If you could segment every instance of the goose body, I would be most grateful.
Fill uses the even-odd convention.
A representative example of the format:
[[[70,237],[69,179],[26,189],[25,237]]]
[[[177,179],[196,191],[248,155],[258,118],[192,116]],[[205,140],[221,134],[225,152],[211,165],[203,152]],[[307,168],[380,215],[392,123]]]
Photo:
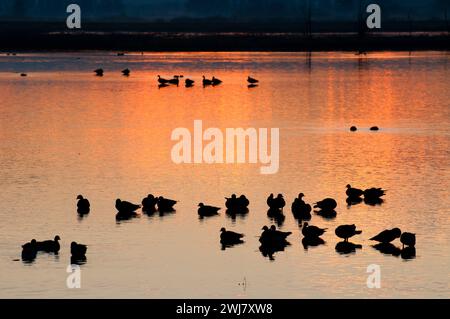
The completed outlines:
[[[389,243],[398,238],[401,236],[401,230],[398,228],[394,228],[392,229],[384,230],[377,235],[371,238],[370,239],[370,240],[377,241],[381,243]]]
[[[215,86],[221,84],[222,82],[220,79],[216,78],[213,76],[211,82],[213,86]]]
[[[291,210],[295,218],[300,219],[310,219],[311,217],[311,213],[310,215],[311,209],[312,211],[311,205],[305,203],[303,199],[304,194],[300,193],[297,198],[294,199],[294,201],[291,206]]]
[[[173,76],[175,77],[169,80],[168,79],[168,83],[173,84],[178,86],[179,84],[179,76]]]
[[[211,216],[218,215],[218,211],[222,208],[206,205],[202,204],[204,203],[199,203],[198,207],[198,214],[202,217],[206,217]]]
[[[158,199],[157,206],[158,204],[158,210],[161,212],[170,212],[174,210],[174,205],[178,202],[175,200],[170,199],[162,197],[161,195]]]
[[[282,194],[278,194],[276,198],[275,199],[273,194],[270,194],[266,201],[268,205],[271,209],[278,210],[282,210],[286,204]]]
[[[79,244],[75,242],[72,242],[71,245],[71,253],[72,257],[85,257],[87,249],[87,246],[82,244]]]
[[[90,204],[89,200],[83,197],[82,195],[78,195],[77,198],[77,212],[80,214],[86,214],[90,212]]]
[[[345,187],[347,187],[346,194],[349,198],[357,198],[361,197],[364,193],[363,190],[351,187],[351,185],[349,184]]]
[[[131,71],[127,68],[121,71],[124,76],[129,76]]]
[[[21,256],[23,260],[28,260],[30,261],[36,258],[37,251],[38,251],[37,247],[37,243],[35,239],[32,239],[31,241],[22,245],[22,251]]]
[[[361,234],[363,232],[360,230],[356,230],[356,225],[352,224],[353,225],[344,225],[338,226],[335,230],[335,234],[339,237],[343,239],[345,240],[343,241],[348,241],[348,238],[350,238],[357,234]]]
[[[326,211],[334,210],[337,206],[337,201],[332,198],[326,198],[322,200],[316,203],[315,202],[314,208],[319,208],[323,210],[328,210]]]
[[[259,80],[256,79],[249,76],[248,75],[247,81],[248,83],[253,84],[259,83]]]
[[[36,246],[38,251],[41,251],[58,253],[60,249],[60,245],[59,242],[60,238],[57,234],[54,239],[55,240],[48,240],[40,242],[36,242]]]
[[[270,229],[266,226],[265,225],[262,229],[263,231],[260,237],[259,241],[264,244],[269,245],[275,245],[283,243],[285,243],[288,236],[292,234],[292,232],[286,232],[278,231],[274,225],[273,224],[270,228]]]
[[[241,243],[244,236],[244,234],[238,233],[232,231],[228,231],[224,228],[221,228],[220,232],[221,232],[220,236],[220,240],[222,244],[234,244]]]
[[[143,211],[149,212],[153,212],[156,211],[156,205],[158,201],[158,199],[153,196],[155,195],[149,194],[141,201]]]
[[[364,190],[364,198],[367,199],[378,199],[383,196],[385,195],[385,190],[384,190],[380,188],[372,188]]]
[[[212,80],[206,79],[206,78],[204,75],[203,78],[202,82],[203,86],[213,85],[212,84]]]
[[[225,198],[226,200],[225,205],[228,209],[233,210],[244,210],[248,207],[249,203],[249,201],[246,197],[245,195],[241,195],[239,198],[235,195],[237,194],[231,194],[233,195],[229,198]]]
[[[162,76],[158,75],[158,82],[161,84],[166,84],[170,81],[166,79],[161,77]]]
[[[404,232],[400,237],[400,242],[404,245],[402,246],[414,247],[416,243],[416,236],[414,233]]]
[[[303,227],[302,228],[302,233],[304,236],[305,237],[311,237],[309,238],[319,237],[325,233],[327,229],[325,228],[320,228],[316,226],[308,225],[308,223],[304,223]]]
[[[123,201],[117,198],[115,206],[119,213],[130,213],[134,212],[142,206],[126,201]]]
[[[105,71],[101,68],[99,68],[93,71],[96,73],[96,76],[103,76],[104,72]]]
[[[185,86],[188,87],[192,87],[194,85],[195,81],[188,78],[186,79],[185,80]]]

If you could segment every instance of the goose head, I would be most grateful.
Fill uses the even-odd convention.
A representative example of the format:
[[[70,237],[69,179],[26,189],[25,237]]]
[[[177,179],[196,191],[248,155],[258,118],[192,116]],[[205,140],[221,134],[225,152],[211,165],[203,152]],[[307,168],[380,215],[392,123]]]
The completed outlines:
[[[60,240],[61,240],[59,236],[60,235],[56,235],[54,238],[55,243],[56,242]]]
[[[76,199],[79,200],[83,199],[83,196],[82,195],[78,195]]]
[[[198,206],[199,207],[203,207],[205,205],[203,203],[199,203]]]
[[[226,230],[223,226],[220,230],[220,232],[225,232]]]

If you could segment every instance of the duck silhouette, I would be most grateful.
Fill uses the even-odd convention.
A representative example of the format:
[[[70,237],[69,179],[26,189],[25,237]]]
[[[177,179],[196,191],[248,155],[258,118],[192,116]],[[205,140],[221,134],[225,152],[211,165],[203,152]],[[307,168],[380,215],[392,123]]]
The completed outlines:
[[[103,76],[104,74],[104,70],[101,68],[97,68],[99,69],[94,70],[94,72],[96,75],[97,76]]]
[[[26,77],[27,75],[27,73],[20,73],[21,78],[22,77]]]
[[[168,84],[169,80],[166,79],[161,77],[160,75],[157,76],[158,80],[158,83],[161,84]]]
[[[403,249],[406,246],[410,247],[414,247],[416,243],[416,235],[413,233],[406,232],[402,233],[400,237],[400,241],[403,245]]]
[[[326,198],[322,200],[315,203],[314,208],[318,208],[322,210],[323,211],[330,211],[334,210],[337,206],[337,201],[332,198]]]
[[[238,244],[242,244],[243,242],[242,238],[244,237],[244,234],[238,233],[231,231],[227,231],[223,226],[220,230],[220,243],[222,244],[223,248],[228,247],[230,247]]]
[[[188,78],[186,79],[185,80],[185,86],[188,87],[192,87],[194,85],[195,81]]]
[[[74,241],[71,244],[71,253],[72,257],[76,258],[80,258],[85,257],[87,250],[87,246],[82,244],[79,244]]]
[[[130,213],[134,212],[142,206],[135,204],[127,201],[123,201],[120,199],[116,199],[115,207],[119,213]]]
[[[177,202],[176,200],[169,199],[162,196],[160,196],[157,203],[158,209],[161,212],[171,212],[175,211],[174,206]]]
[[[204,87],[207,86],[212,85],[212,80],[208,79],[203,75],[203,78],[202,83]]]
[[[270,194],[266,201],[268,206],[270,207],[270,209],[278,210],[282,210],[286,204],[282,194],[278,194],[276,198],[275,199],[273,194]]]
[[[370,240],[377,241],[381,243],[389,243],[398,238],[401,236],[401,230],[398,228],[392,228],[394,229],[390,229],[384,230],[377,235],[371,238],[370,239]]]
[[[219,214],[218,211],[222,208],[206,205],[202,204],[204,203],[199,203],[198,206],[198,214],[201,218],[203,217],[207,217],[214,216]]]
[[[158,201],[158,199],[153,196],[155,195],[149,194],[144,198],[141,203],[142,205],[142,210],[147,213],[152,213],[156,211],[156,205]]]
[[[36,246],[38,251],[51,252],[56,254],[58,253],[60,249],[60,245],[59,242],[60,238],[57,234],[54,238],[54,240],[47,240],[40,242],[36,242]]]
[[[230,198],[225,197],[225,205],[229,210],[240,211],[244,210],[247,208],[249,204],[249,200],[247,199],[245,195],[242,195],[238,198],[236,194],[232,194]]]
[[[168,80],[169,85],[170,84],[173,84],[177,86],[179,85],[179,76],[177,75],[175,75],[172,79]]]
[[[344,239],[345,243],[349,241],[347,240],[355,235],[360,234],[363,232],[360,230],[356,230],[356,225],[354,224],[350,225],[341,225],[336,228],[335,231],[336,236],[340,238]]]
[[[350,198],[354,199],[359,198],[364,194],[364,192],[363,190],[351,187],[351,185],[349,184],[345,187],[347,188],[346,193],[347,197]]]
[[[216,86],[221,84],[222,82],[220,79],[216,78],[213,76],[211,82],[213,86]]]
[[[285,242],[288,236],[292,234],[292,232],[284,232],[277,230],[275,225],[271,225],[270,229],[266,226],[262,227],[263,232],[260,237],[260,242],[263,243],[273,244],[274,243],[281,243]]]
[[[350,129],[351,132],[353,132],[357,131],[357,127],[355,126],[351,126]]]
[[[90,212],[90,204],[89,200],[85,198],[81,195],[78,195],[76,199],[77,199],[77,210],[78,214],[82,215],[87,214]]]
[[[341,241],[343,242],[338,242],[335,247],[335,250],[340,254],[346,254],[355,253],[356,251],[356,249],[361,249],[362,247],[363,246],[359,244],[355,244],[351,242],[345,241]]]
[[[253,84],[259,83],[259,80],[256,79],[249,76],[248,75],[247,81],[248,83]]]
[[[311,209],[312,211],[311,205],[305,203],[303,199],[304,195],[303,193],[300,193],[297,198],[294,199],[294,201],[291,206],[291,210],[293,214],[294,218],[301,220],[310,220],[311,218]]]
[[[127,68],[121,71],[121,72],[123,76],[129,76],[131,71]]]
[[[377,126],[372,126],[370,129],[370,131],[378,131],[379,129],[379,127]]]
[[[38,249],[37,246],[37,241],[34,239],[31,240],[31,241],[22,245],[22,249],[21,256],[22,260],[26,262],[32,262],[36,257]]]
[[[364,190],[364,198],[368,200],[374,200],[379,199],[383,196],[384,196],[386,191],[381,188],[376,188],[372,187],[372,188]]]
[[[325,228],[318,228],[320,227],[309,225],[306,221],[303,225],[302,229],[302,233],[304,237],[314,238],[319,237],[325,233],[327,229]]]

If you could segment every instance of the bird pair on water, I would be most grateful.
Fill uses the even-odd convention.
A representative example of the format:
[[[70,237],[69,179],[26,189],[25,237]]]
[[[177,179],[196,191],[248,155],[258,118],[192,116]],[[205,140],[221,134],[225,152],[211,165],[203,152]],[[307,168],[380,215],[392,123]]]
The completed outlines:
[[[50,253],[58,254],[61,248],[59,243],[60,239],[59,235],[55,235],[54,240],[37,241],[33,239],[29,242],[22,245],[22,259],[25,261],[33,261],[39,251]],[[87,250],[87,245],[79,244],[74,241],[71,244],[71,261],[82,261],[86,259],[85,255]]]

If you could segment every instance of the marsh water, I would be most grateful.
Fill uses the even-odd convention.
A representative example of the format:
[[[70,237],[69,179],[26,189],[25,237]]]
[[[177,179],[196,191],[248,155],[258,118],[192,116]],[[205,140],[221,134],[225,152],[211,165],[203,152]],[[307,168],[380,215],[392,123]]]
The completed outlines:
[[[439,298],[449,297],[450,227],[450,56],[444,52],[381,52],[358,56],[351,53],[130,53],[120,57],[114,52],[54,53],[19,53],[15,56],[0,54],[0,297],[5,298],[109,298]],[[178,127],[193,128],[193,120],[202,120],[205,128],[280,128],[280,166],[277,174],[261,175],[258,164],[176,164],[171,160],[171,132]],[[299,192],[305,193],[305,201],[311,203],[332,196],[338,203],[336,219],[325,219],[314,214],[310,223],[328,229],[323,238],[325,245],[304,249],[300,228],[290,212],[290,203]],[[294,233],[289,237],[290,246],[269,258],[260,253],[258,237],[262,226],[274,223],[267,216],[266,198],[271,193],[283,193],[288,203],[284,211],[285,219],[280,228]],[[139,203],[148,192],[178,200],[175,213],[163,216],[142,214],[128,221],[116,222],[114,204],[116,197]],[[411,259],[380,253],[368,238],[392,226],[417,234],[416,257]],[[67,289],[66,282],[71,240],[88,245],[87,262],[81,265],[81,289]],[[371,206],[362,203],[348,208],[344,188],[349,183],[358,188],[381,187],[388,190],[383,205]],[[32,264],[21,262],[21,244],[33,239],[51,239],[60,235],[62,248],[58,256],[40,253]],[[352,253],[342,255],[334,248],[340,240],[334,234],[335,226],[351,223],[364,231],[350,240],[363,246]],[[224,197],[233,193],[244,194],[250,199],[249,214],[232,219],[224,212]],[[222,251],[219,241],[220,227],[246,234],[245,243]],[[196,80],[195,87],[174,86],[158,89],[157,74],[168,78],[176,74]],[[367,288],[367,267],[373,264],[381,266],[381,289]],[[197,213],[198,202],[223,207],[219,216],[199,220]],[[76,197],[80,193],[91,201],[91,214],[81,219],[76,212]],[[223,79],[221,86],[202,88],[201,75]],[[246,83],[247,75],[259,78],[260,86],[249,89]],[[103,77],[95,77],[92,71],[100,66],[106,71]],[[129,77],[123,77],[119,71],[127,67],[132,70]],[[381,127],[377,133],[368,130],[373,124]],[[351,124],[359,128],[358,132],[348,132]],[[402,248],[397,239],[393,245]]]

